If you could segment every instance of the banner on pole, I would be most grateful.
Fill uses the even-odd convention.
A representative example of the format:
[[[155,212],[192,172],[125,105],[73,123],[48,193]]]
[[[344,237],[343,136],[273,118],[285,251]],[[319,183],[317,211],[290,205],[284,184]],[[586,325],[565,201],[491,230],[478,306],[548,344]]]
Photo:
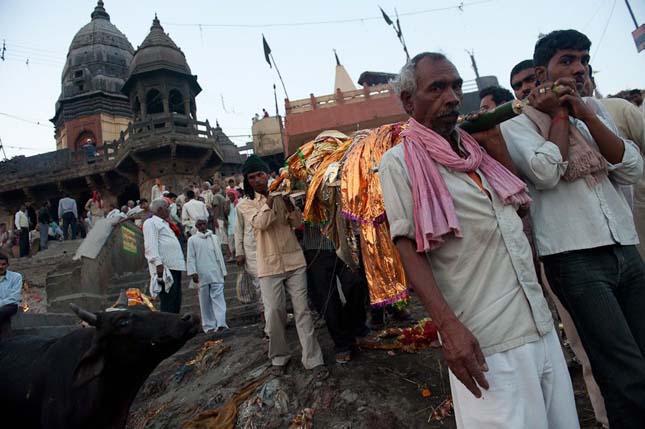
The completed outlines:
[[[632,33],[637,49],[638,52],[645,50],[645,24],[643,24],[636,29]]]

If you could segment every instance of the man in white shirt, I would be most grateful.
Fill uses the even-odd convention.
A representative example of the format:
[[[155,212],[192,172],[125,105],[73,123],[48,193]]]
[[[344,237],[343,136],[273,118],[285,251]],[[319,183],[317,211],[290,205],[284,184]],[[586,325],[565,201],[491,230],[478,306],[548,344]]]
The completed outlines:
[[[127,212],[127,218],[135,221],[135,225],[141,227],[144,221],[151,216],[149,207],[149,203],[147,199],[143,198],[139,200],[139,204]]]
[[[228,329],[226,321],[226,302],[224,296],[224,281],[227,271],[221,249],[221,243],[215,234],[207,228],[207,218],[199,218],[196,223],[197,232],[189,238],[187,246],[187,275],[192,277],[192,281],[198,285],[198,294],[203,328],[204,332],[221,331]]]
[[[27,214],[27,210],[26,205],[22,204],[19,209],[16,213],[14,218],[14,222],[15,228],[19,235],[19,241],[20,257],[28,256],[30,247],[29,232],[29,220]]]
[[[645,268],[636,247],[638,240],[631,211],[619,186],[636,184],[643,171],[643,159],[633,142],[620,138],[612,118],[603,117],[596,100],[578,96],[583,91],[588,70],[590,42],[586,36],[574,30],[555,31],[538,40],[533,54],[536,74],[541,84],[528,96],[533,109],[501,125],[501,130],[513,163],[528,184],[533,200],[531,208],[538,253],[542,260],[550,286],[572,317],[590,361],[594,376],[604,396],[610,427],[640,428],[645,420],[645,320],[642,315],[645,304]],[[556,85],[564,88],[564,92],[551,90]]]
[[[179,240],[167,220],[169,215],[169,205],[163,198],[153,201],[150,207],[153,216],[145,221],[143,225],[145,256],[148,262],[151,276],[151,295],[160,297],[160,311],[175,313],[180,313],[182,296],[181,291],[181,272],[186,270],[185,261]]]
[[[379,167],[379,175],[391,236],[398,250],[408,279],[438,328],[444,355],[450,369],[450,382],[458,428],[537,428],[566,429],[579,427],[571,382],[549,310],[533,268],[530,248],[517,213],[517,204],[529,202],[525,185],[498,163],[490,158],[468,134],[455,128],[462,95],[462,80],[453,64],[441,53],[422,53],[405,65],[393,85],[411,119],[403,132],[403,141],[386,152]]]
[[[198,218],[209,217],[208,211],[204,202],[195,199],[195,192],[189,189],[186,193],[186,201],[183,205],[182,210],[181,219],[184,226],[186,235],[191,235],[195,233],[195,225]]]
[[[13,272],[8,270],[9,260],[6,255],[0,253],[0,338],[9,333],[11,326],[11,318],[17,311],[20,304],[22,293],[22,288],[23,284],[22,277],[19,273]]]
[[[127,215],[121,211],[116,203],[111,203],[110,206],[110,212],[106,215],[106,219],[111,220],[114,222],[119,221],[123,219],[127,219]]]
[[[59,223],[60,221],[62,225],[64,241],[68,239],[68,230],[71,229],[71,239],[76,240],[77,231],[78,213],[76,201],[67,194],[59,201],[58,210]]]

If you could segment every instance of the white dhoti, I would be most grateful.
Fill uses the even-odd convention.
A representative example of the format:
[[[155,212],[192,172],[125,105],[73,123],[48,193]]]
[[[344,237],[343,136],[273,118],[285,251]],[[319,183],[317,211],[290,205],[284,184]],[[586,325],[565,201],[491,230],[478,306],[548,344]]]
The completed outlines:
[[[485,357],[489,370],[485,374],[490,386],[489,390],[482,390],[482,398],[478,399],[450,372],[450,381],[454,404],[456,422],[458,428],[497,429],[501,428],[516,429],[579,429],[579,424],[571,381],[565,360],[556,333],[554,329],[539,340],[507,351]]]
[[[208,332],[212,330],[216,330],[221,327],[229,328],[226,322],[226,304],[224,296],[224,284],[211,283],[199,287],[198,292],[198,296],[202,321],[202,325],[204,332]]]

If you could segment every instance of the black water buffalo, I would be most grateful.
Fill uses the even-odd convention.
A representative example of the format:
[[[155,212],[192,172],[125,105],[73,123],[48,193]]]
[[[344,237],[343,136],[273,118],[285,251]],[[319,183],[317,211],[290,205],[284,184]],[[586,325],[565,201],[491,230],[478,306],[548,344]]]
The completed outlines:
[[[0,340],[0,427],[26,429],[121,429],[125,427],[130,406],[142,384],[159,363],[179,349],[200,330],[199,317],[188,314],[182,317],[169,313],[134,311],[121,311],[94,313],[72,306],[75,313],[92,327],[78,329],[60,338],[52,339],[30,336],[17,336]]]

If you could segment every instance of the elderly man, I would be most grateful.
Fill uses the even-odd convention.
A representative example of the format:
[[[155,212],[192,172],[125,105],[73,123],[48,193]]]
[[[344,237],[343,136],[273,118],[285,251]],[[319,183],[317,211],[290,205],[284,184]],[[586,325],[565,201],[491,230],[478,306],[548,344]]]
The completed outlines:
[[[455,127],[462,95],[462,80],[453,64],[440,53],[421,53],[405,65],[394,84],[406,111],[411,117],[408,128],[402,133],[403,142],[386,152],[381,162],[379,173],[391,235],[401,256],[407,277],[438,327],[444,354],[449,367],[457,426],[461,428],[579,428],[571,383],[549,310],[532,266],[530,248],[515,209],[530,202],[525,184],[484,152],[471,136]]]
[[[269,336],[269,356],[273,365],[273,371],[278,374],[282,373],[290,358],[290,353],[286,335],[286,327],[287,315],[285,305],[285,289],[290,294],[293,305],[298,336],[302,347],[302,363],[305,368],[313,370],[316,379],[325,379],[329,374],[324,366],[322,353],[315,335],[314,327],[307,300],[306,264],[303,252],[292,229],[302,224],[302,215],[299,209],[295,207],[285,198],[275,198],[268,193],[268,166],[257,155],[251,155],[243,166],[244,175],[253,192],[249,195],[252,209],[250,213],[251,223],[254,230],[257,244],[257,268],[265,311],[266,329]]]
[[[172,224],[168,223],[169,211],[168,202],[164,199],[157,199],[152,202],[150,209],[153,215],[143,223],[143,228],[145,251],[145,256],[148,262],[151,276],[150,292],[153,297],[160,296],[160,311],[175,313],[180,313],[182,296],[181,291],[181,272],[186,270],[185,260],[178,237],[179,231],[174,229]]]
[[[17,311],[20,304],[22,292],[22,277],[19,273],[13,272],[8,270],[9,260],[6,255],[0,253],[0,338],[9,333],[11,325],[11,318]]]
[[[187,240],[187,275],[191,277],[194,283],[198,285],[198,293],[203,329],[206,333],[214,331],[220,332],[229,329],[226,320],[226,303],[224,295],[224,284],[227,271],[221,249],[221,244],[218,238],[207,227],[207,218],[199,218],[196,223],[197,232]]]
[[[641,314],[645,305],[645,268],[636,247],[638,240],[631,211],[619,186],[636,184],[643,172],[643,160],[635,143],[619,137],[615,124],[594,98],[581,98],[588,72],[590,41],[586,36],[574,30],[554,31],[538,40],[534,52],[534,62],[537,78],[542,83],[529,96],[532,108],[502,125],[501,130],[514,164],[528,183],[534,203],[531,209],[538,250],[551,288],[571,315],[590,361],[594,376],[604,397],[610,427],[631,428],[642,427],[645,416],[645,321]],[[560,91],[551,90],[557,85]]]

